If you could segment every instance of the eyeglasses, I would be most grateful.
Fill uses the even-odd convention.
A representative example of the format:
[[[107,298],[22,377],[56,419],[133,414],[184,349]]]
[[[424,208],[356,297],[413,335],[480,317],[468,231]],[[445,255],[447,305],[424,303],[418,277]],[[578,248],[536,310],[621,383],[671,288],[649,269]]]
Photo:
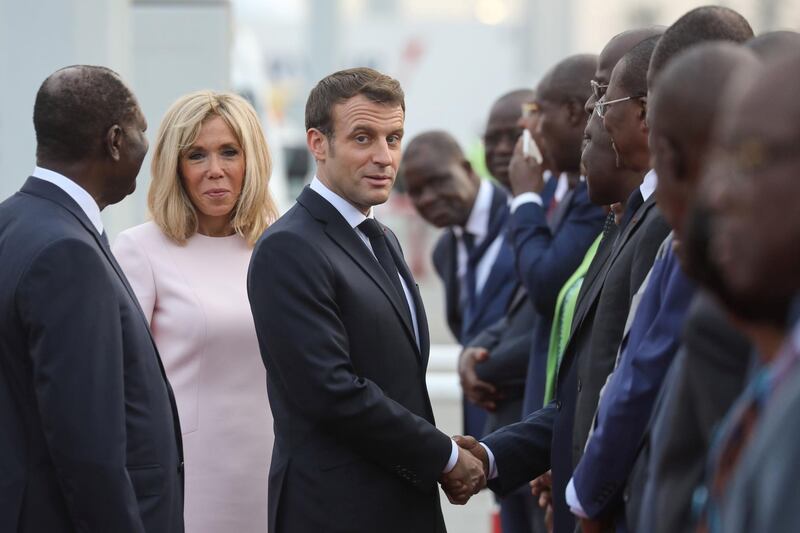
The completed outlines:
[[[595,103],[594,111],[596,112],[601,119],[604,118],[607,112],[607,107],[614,104],[619,103],[630,100],[641,98],[640,96],[628,96],[626,97],[620,98],[608,101],[604,101],[602,98]]]
[[[540,107],[537,103],[533,102],[526,102],[521,104],[521,112],[522,118],[529,118],[540,111]]]
[[[606,91],[610,84],[601,84],[594,80],[590,80],[590,86],[596,101],[599,101],[604,95]]]

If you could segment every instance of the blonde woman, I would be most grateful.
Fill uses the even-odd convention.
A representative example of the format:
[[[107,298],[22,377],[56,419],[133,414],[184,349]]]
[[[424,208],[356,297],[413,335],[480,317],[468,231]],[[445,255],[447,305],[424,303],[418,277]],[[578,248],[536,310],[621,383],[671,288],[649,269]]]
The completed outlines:
[[[268,190],[271,162],[263,132],[253,108],[238,95],[203,91],[181,97],[168,111],[160,127],[152,161],[152,179],[147,200],[152,221],[120,233],[113,250],[133,288],[150,325],[177,400],[183,436],[186,478],[185,497],[186,533],[261,532],[267,531],[267,477],[273,442],[272,419],[267,397],[265,370],[261,359],[246,291],[247,268],[254,243],[278,213]]]

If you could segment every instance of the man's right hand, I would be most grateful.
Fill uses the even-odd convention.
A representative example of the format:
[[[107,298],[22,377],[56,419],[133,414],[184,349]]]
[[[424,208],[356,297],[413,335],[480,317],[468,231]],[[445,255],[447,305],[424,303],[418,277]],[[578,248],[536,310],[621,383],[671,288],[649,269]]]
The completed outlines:
[[[489,359],[489,353],[485,348],[477,347],[467,347],[461,354],[459,358],[458,368],[462,390],[469,401],[488,411],[492,411],[496,410],[496,403],[501,397],[495,386],[490,383],[480,380],[475,371],[476,365]]]
[[[551,471],[549,471],[530,482],[531,492],[534,497],[538,497],[538,503],[539,507],[545,510],[545,524],[548,532],[553,532],[552,486],[552,482]]]
[[[454,504],[461,505],[465,504],[473,494],[477,494],[480,490],[486,486],[486,477],[484,463],[467,450],[459,446],[459,451],[458,459],[454,468],[446,474],[443,474],[441,481],[442,486],[446,493],[450,502]]]

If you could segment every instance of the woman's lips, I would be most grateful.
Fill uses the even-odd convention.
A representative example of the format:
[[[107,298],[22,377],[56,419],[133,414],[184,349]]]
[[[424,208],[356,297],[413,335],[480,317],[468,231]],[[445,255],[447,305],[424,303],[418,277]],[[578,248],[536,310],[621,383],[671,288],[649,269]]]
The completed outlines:
[[[226,196],[229,192],[228,190],[224,189],[212,189],[202,193],[205,195],[211,198],[220,198]]]

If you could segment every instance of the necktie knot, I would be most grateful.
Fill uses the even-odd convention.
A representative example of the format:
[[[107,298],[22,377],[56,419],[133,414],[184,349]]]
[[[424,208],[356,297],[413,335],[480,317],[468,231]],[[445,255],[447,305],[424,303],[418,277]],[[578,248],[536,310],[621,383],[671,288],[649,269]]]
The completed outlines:
[[[384,237],[384,232],[382,227],[374,218],[368,218],[357,226],[359,230],[363,232],[369,239]]]

